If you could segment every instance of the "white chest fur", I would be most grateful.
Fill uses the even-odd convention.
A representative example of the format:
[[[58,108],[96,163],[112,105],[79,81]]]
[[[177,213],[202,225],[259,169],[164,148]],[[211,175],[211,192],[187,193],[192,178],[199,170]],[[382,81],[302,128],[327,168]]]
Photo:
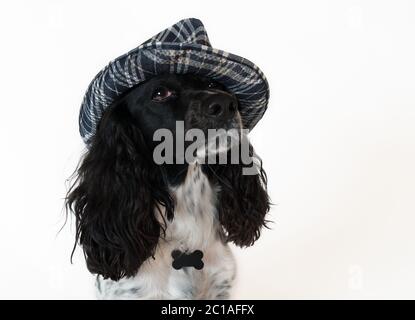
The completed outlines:
[[[172,189],[172,193],[175,199],[175,209],[173,221],[167,223],[165,238],[160,238],[155,255],[155,259],[149,258],[140,268],[136,276],[129,278],[124,278],[116,282],[111,280],[105,280],[98,276],[96,284],[98,298],[107,299],[219,299],[227,298],[235,275],[235,264],[232,254],[228,245],[223,243],[220,236],[221,228],[217,216],[217,189],[211,185],[198,164],[189,165],[185,181],[180,185]],[[176,249],[191,252],[195,250],[201,250],[204,254],[203,260],[204,268],[199,270],[189,266],[176,271],[172,266],[171,252]]]

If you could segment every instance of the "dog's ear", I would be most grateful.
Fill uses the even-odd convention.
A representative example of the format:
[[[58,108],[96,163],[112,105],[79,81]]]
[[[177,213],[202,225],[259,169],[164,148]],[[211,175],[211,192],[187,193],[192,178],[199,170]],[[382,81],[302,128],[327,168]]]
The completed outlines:
[[[242,164],[230,164],[230,160],[224,165],[216,165],[214,168],[215,172],[216,182],[220,187],[221,191],[218,196],[218,208],[219,220],[224,228],[226,235],[226,240],[232,242],[241,247],[251,246],[259,238],[262,227],[266,226],[266,222],[265,217],[270,208],[270,204],[269,197],[266,190],[267,179],[266,174],[262,166],[262,162],[254,156],[253,148],[249,144],[250,156],[255,158],[258,162],[255,166],[256,174],[245,175],[243,169],[249,167]]]
[[[89,271],[116,280],[126,276],[134,276],[143,262],[154,254],[160,235],[164,230],[164,225],[157,216],[155,212],[160,205],[164,206],[168,217],[172,218],[173,210],[173,203],[162,176],[152,161],[152,154],[147,147],[140,130],[133,122],[127,107],[127,102],[120,100],[105,111],[98,126],[97,131],[77,171],[77,178],[68,193],[66,203],[67,209],[73,212],[76,218],[76,238],[75,245],[80,244],[83,249]]]

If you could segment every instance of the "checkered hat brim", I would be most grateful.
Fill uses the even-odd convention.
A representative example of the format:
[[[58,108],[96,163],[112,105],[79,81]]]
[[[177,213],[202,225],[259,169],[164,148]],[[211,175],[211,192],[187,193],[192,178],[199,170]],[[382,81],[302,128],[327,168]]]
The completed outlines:
[[[234,93],[238,99],[240,112],[244,128],[252,129],[262,117],[267,107],[269,96],[269,89],[267,81],[264,75],[258,67],[248,60],[243,58],[211,47],[207,34],[201,21],[193,18],[183,20],[156,35],[138,47],[112,61],[102,70],[95,77],[89,86],[81,106],[79,121],[80,127],[80,133],[85,143],[89,143],[95,132],[103,111],[119,97],[133,87],[159,74],[196,74],[212,78],[225,86],[228,91]]]

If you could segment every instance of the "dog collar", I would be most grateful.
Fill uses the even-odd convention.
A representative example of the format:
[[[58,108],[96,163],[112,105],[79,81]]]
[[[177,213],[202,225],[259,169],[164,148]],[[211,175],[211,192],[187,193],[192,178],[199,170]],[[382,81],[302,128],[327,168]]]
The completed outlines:
[[[171,255],[173,259],[172,266],[174,269],[179,270],[184,267],[193,267],[198,270],[200,270],[203,268],[204,264],[202,260],[203,256],[203,252],[200,250],[196,250],[190,254],[176,249],[172,251]]]

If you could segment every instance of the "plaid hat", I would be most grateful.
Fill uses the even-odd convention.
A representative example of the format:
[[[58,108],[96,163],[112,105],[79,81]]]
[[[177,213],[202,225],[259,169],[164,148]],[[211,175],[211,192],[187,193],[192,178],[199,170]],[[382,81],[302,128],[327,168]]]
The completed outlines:
[[[106,108],[112,104],[117,98],[133,87],[159,74],[195,74],[211,78],[225,86],[228,91],[234,93],[239,102],[239,108],[244,128],[252,129],[262,117],[267,107],[269,96],[269,89],[267,81],[264,75],[258,67],[248,60],[243,58],[211,47],[206,31],[201,21],[197,19],[192,18],[182,20],[151,38],[136,48],[110,62],[107,66],[97,74],[88,87],[81,106],[79,121],[81,135],[85,143],[89,144],[90,140],[94,135],[101,116]]]

